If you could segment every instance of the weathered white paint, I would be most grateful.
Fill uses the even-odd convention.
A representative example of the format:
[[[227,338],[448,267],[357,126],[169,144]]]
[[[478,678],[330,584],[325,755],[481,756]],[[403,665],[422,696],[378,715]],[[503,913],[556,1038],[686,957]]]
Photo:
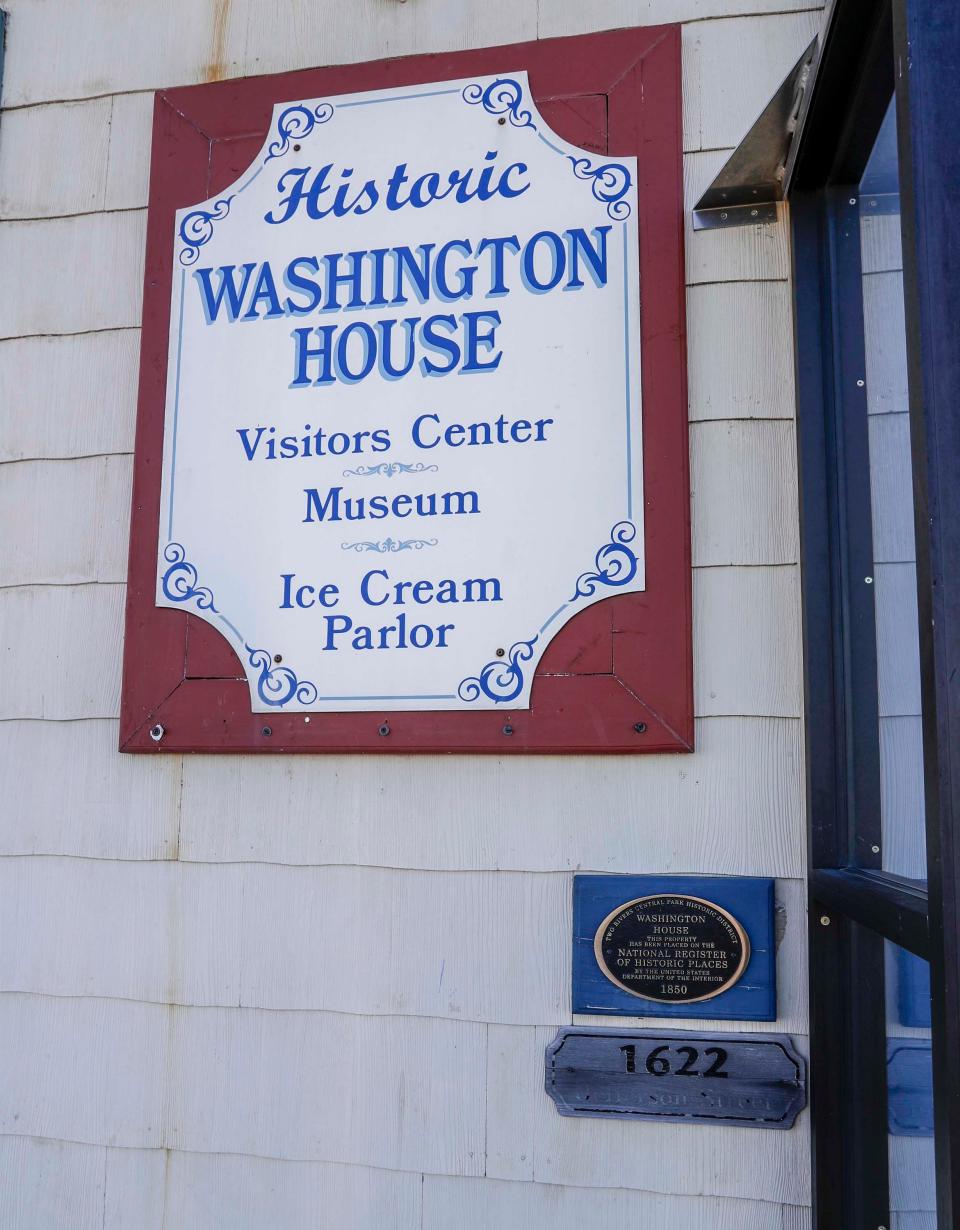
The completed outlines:
[[[789,261],[785,216],[776,224],[752,225],[723,230],[694,230],[690,212],[733,151],[733,148],[686,154],[684,159],[685,199],[685,245],[687,285],[691,286],[706,283],[770,280],[783,281],[788,277]]]
[[[728,1199],[710,1200],[626,1191],[608,1191],[540,1183],[523,1184],[427,1176],[424,1186],[423,1230],[447,1230],[455,1224],[462,1230],[526,1230],[530,1227],[548,1226],[555,1230],[581,1230],[585,1227],[630,1227],[663,1226],[675,1230],[784,1230],[784,1209],[778,1204]]]
[[[61,719],[117,716],[119,711],[120,657],[125,586],[114,584],[86,584],[61,587],[41,585],[0,589],[0,719],[15,718]]]
[[[139,348],[139,328],[65,336],[42,336],[0,341],[0,461],[65,458],[112,453],[129,453],[133,451]]]
[[[915,554],[913,494],[911,483],[905,481],[905,462],[910,456],[909,416],[905,413],[871,415],[868,422],[869,438],[871,499],[873,530],[873,556],[878,563],[912,562]]]
[[[133,439],[152,88],[204,79],[674,20],[685,20],[685,192],[694,203],[820,22],[805,0],[597,0],[448,5],[439,0],[363,0],[349,7],[295,0],[279,9],[247,0],[66,6],[11,0],[0,138],[0,263],[16,290],[0,311],[0,462],[0,497],[0,767],[6,780],[0,857],[0,891],[0,1223],[147,1230],[369,1229],[446,1230],[448,1226],[663,1224],[677,1230],[808,1230],[806,1116],[790,1134],[561,1120],[542,1091],[543,1048],[569,1011],[569,913],[572,870],[776,874],[781,917],[779,1021],[751,1028],[791,1030],[805,1050],[804,829],[789,264],[785,224],[687,234],[697,753],[649,758],[122,757],[115,753],[129,462]],[[884,717],[884,809],[902,817],[917,809],[916,717]],[[891,365],[868,373],[871,411],[904,409]],[[864,240],[867,269],[897,270],[886,218]],[[903,512],[886,509],[884,560],[903,560]],[[894,288],[880,271],[867,277],[867,330]],[[375,978],[355,974],[365,936],[379,946]],[[903,426],[894,416],[871,429],[891,456]],[[908,692],[894,679],[885,690],[893,710],[912,712]],[[886,837],[885,859],[909,856]],[[904,1230],[927,1225],[902,1214]]]
[[[866,274],[862,279],[868,412],[872,415],[901,412],[906,413],[908,409],[907,366],[902,272],[897,270]],[[881,219],[866,219],[871,224]]]
[[[93,996],[193,1005],[342,1011],[365,1015],[403,1015],[513,1024],[562,1024],[570,1019],[569,962],[571,927],[571,884],[568,874],[429,872],[362,867],[293,868],[254,864],[218,866],[162,862],[89,861],[45,857],[0,862],[0,931],[6,938],[0,957],[0,991]],[[800,881],[779,882],[785,937],[780,963],[780,1029],[804,1030],[806,1016],[804,895]],[[504,965],[503,954],[522,936],[538,934],[536,963]],[[378,978],[356,977],[376,947]],[[109,947],[113,958],[105,968],[101,953]]]
[[[875,565],[873,582],[876,608],[877,634],[877,666],[880,715],[884,717],[921,714],[916,569],[914,563],[886,563]]]
[[[253,864],[222,866],[44,859],[7,860],[0,868],[0,929],[7,939],[0,960],[0,990],[100,996],[167,1003],[321,1010],[520,1023],[558,1023],[569,1019],[570,878],[562,875],[402,871],[361,867],[292,868]],[[541,936],[536,967],[504,966],[503,952],[535,927]],[[378,977],[356,976],[371,960]],[[113,958],[105,969],[101,953],[112,946]],[[64,913],[72,920],[67,932],[61,927]]]
[[[783,1226],[785,1230],[812,1230],[812,1212],[810,1206],[784,1206],[783,1210],[784,1216]]]
[[[105,1153],[105,1192],[102,1215],[102,1230],[128,1230],[132,1227],[142,1230],[169,1230],[171,1223],[165,1218],[165,1199],[167,1187],[168,1154],[156,1149],[146,1150],[106,1148]]]
[[[145,93],[96,98],[74,103],[44,105],[6,112],[2,120],[3,137],[0,141],[0,220],[42,218],[96,211],[143,207],[147,201],[153,95]],[[50,174],[51,164],[59,168],[56,177]],[[35,157],[37,149],[45,152],[42,160]]]
[[[937,1230],[936,1212],[921,1212],[919,1213],[900,1213],[892,1214],[892,1230]]]
[[[124,211],[45,220],[0,222],[0,266],[17,293],[0,297],[0,339],[21,336],[84,332],[140,325],[146,211]],[[47,271],[47,276],[38,276],[37,270]]]
[[[820,27],[820,11],[816,9],[793,13],[777,13],[726,20],[692,23],[684,27],[683,88],[684,150],[715,150],[735,146],[744,136]]]
[[[538,33],[541,38],[585,33],[597,29],[656,24],[677,21],[693,23],[751,14],[778,13],[813,8],[808,0],[778,0],[775,5],[768,0],[596,0],[588,9],[577,0],[550,0],[549,4],[541,5],[538,15]]]
[[[694,567],[796,563],[799,558],[798,518],[794,424],[790,421],[732,420],[692,423],[690,430],[692,545]]]
[[[818,27],[819,7],[789,0],[774,9],[760,0],[651,0],[637,5],[618,0],[597,5],[587,18],[570,2],[541,8],[531,0],[451,7],[440,0],[423,0],[408,13],[397,5],[365,0],[347,10],[296,0],[278,12],[267,12],[253,0],[198,6],[179,0],[118,13],[108,0],[89,0],[81,14],[68,11],[55,21],[49,6],[29,0],[9,0],[11,35],[27,44],[48,48],[44,63],[11,55],[4,87],[5,106],[157,88],[167,85],[431,51],[452,50],[627,25],[700,20],[704,25],[733,27],[736,33],[711,35],[693,46],[700,52],[704,44],[739,57],[738,85],[718,83],[697,63],[707,85],[690,72],[684,84],[718,111],[730,111],[732,123],[750,124]],[[733,18],[725,22],[702,22],[716,16]],[[742,83],[753,77],[759,83],[752,87]]]
[[[690,286],[687,292],[688,391],[691,421],[734,419],[794,419],[791,287],[784,281],[749,282],[709,283]]]
[[[369,865],[474,869],[637,871],[663,870],[797,876],[803,869],[801,732],[797,721],[716,719],[697,723],[697,755],[618,760],[542,757],[527,761],[478,758],[338,758],[325,760],[321,769],[307,759],[184,757],[180,834],[181,857],[203,861],[257,860],[301,864],[353,862]]]
[[[236,1156],[189,1153],[171,1154],[167,1184],[166,1227],[170,1230],[253,1230],[260,1227],[288,1227],[292,1230],[364,1230],[381,1226],[396,1230],[421,1230],[423,1180],[419,1174],[325,1163],[291,1162]]]
[[[77,584],[89,581],[124,583],[126,579],[130,493],[132,458],[122,455],[71,460],[10,462],[0,469],[0,523],[22,527],[0,556],[0,587],[33,584]]]
[[[0,764],[4,765],[4,819],[0,829],[0,855],[67,855],[118,860],[176,858],[177,852],[178,815],[181,785],[181,762],[178,756],[124,757],[117,755],[118,727],[113,720],[39,721],[0,721]]]
[[[924,831],[925,806],[923,772],[922,717],[916,716],[880,717],[881,808],[883,832],[883,866],[887,871],[911,878],[926,879],[927,871]]]
[[[0,1136],[0,1225],[11,1227],[50,1228],[68,1226],[73,1230],[102,1230],[105,1192],[106,1150],[94,1147],[80,1147],[62,1141],[35,1139],[22,1136]]]
[[[889,1162],[890,1172],[890,1196],[892,1209],[916,1215],[934,1210],[936,1206],[936,1188],[934,1146],[933,1138],[899,1136],[890,1138]]]
[[[694,600],[695,654],[698,665],[695,680],[695,711],[699,716],[729,714],[761,714],[788,717],[801,714],[801,653],[799,619],[799,576],[797,567],[787,566],[776,568],[714,568],[694,570]]]
[[[862,272],[867,275],[888,271],[902,271],[902,255],[900,231],[900,217],[896,214],[887,214],[871,215],[867,213],[860,218],[860,233]]]
[[[14,1133],[136,1148],[159,1147],[377,1165],[389,1169],[472,1175],[483,1173],[485,1025],[411,1017],[364,1017],[318,1012],[268,1012],[245,1009],[175,1008],[120,1000],[1,995],[0,1038],[6,1062],[0,1078],[0,1134]]]

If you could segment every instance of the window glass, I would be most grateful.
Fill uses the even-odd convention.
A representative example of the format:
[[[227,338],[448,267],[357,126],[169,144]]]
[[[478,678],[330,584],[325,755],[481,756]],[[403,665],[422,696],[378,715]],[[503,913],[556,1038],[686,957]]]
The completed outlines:
[[[932,1070],[931,1055],[929,966],[925,961],[887,941],[886,956],[887,1068],[890,1198],[893,1226],[906,1230],[936,1230]]]
[[[918,621],[902,261],[895,102],[892,98],[859,186],[860,231],[873,542],[872,586],[875,598],[882,814],[882,865],[888,872],[916,879],[926,879]]]

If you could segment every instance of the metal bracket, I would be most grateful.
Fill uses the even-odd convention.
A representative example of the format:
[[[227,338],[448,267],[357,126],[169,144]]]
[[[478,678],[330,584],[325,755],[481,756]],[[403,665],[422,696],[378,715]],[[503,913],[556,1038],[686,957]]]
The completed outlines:
[[[773,222],[777,220],[777,206],[774,201],[749,205],[733,205],[725,207],[694,211],[694,230],[710,230]]]
[[[808,85],[812,82],[819,41],[815,38],[805,50],[757,120],[694,207],[692,216],[694,231],[777,221],[776,203],[783,199],[786,164]]]

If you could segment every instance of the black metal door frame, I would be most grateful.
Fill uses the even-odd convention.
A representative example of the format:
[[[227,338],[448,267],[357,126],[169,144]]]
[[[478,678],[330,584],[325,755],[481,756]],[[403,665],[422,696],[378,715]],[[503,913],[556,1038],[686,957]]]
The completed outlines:
[[[945,1230],[960,1225],[960,333],[960,6],[940,0],[837,0],[832,13],[791,186],[802,542],[810,885],[811,1073],[815,1224],[819,1230],[889,1227],[883,950],[885,938],[929,961],[931,969],[938,1224]],[[889,96],[896,88],[921,652],[928,884],[901,880],[882,871],[873,589],[863,581],[872,571],[870,500],[864,465],[865,398],[857,186]]]

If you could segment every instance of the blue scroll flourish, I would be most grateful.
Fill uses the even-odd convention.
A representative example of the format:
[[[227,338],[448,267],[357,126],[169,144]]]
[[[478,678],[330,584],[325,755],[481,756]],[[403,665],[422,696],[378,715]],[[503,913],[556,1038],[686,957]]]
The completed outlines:
[[[466,102],[472,105],[481,104],[490,115],[508,115],[512,125],[519,128],[530,128],[536,131],[531,111],[522,107],[523,97],[523,89],[519,82],[510,78],[498,78],[484,87],[478,83],[469,84],[462,90],[462,96]]]
[[[409,549],[420,550],[426,547],[437,546],[437,538],[396,540],[388,537],[381,541],[361,541],[353,543],[342,543],[340,549],[361,552],[394,553]]]
[[[637,534],[636,528],[630,521],[623,521],[616,524],[611,531],[609,542],[600,548],[595,557],[594,566],[595,571],[586,571],[580,575],[570,601],[595,594],[600,585],[618,587],[628,584],[636,575],[638,568],[638,557],[627,544],[633,541]]]
[[[308,680],[300,680],[292,669],[283,666],[275,665],[273,657],[265,650],[253,648],[245,643],[249,664],[260,672],[256,682],[258,695],[263,703],[273,707],[281,707],[294,698],[304,704],[309,704],[316,700],[318,693],[316,685]]]
[[[181,264],[185,266],[192,265],[197,259],[200,248],[212,238],[214,222],[223,219],[228,215],[231,202],[235,196],[230,196],[216,201],[210,210],[198,209],[190,212],[182,219],[179,229],[179,237],[185,245],[179,256]]]
[[[524,680],[522,665],[533,657],[533,646],[539,638],[537,634],[530,640],[515,643],[504,658],[491,661],[482,668],[477,677],[469,677],[462,680],[458,688],[458,695],[462,701],[471,702],[483,695],[497,703],[507,703],[515,699],[523,690]]]
[[[577,158],[567,154],[577,178],[591,182],[591,192],[595,199],[605,204],[608,216],[615,220],[622,220],[629,216],[631,209],[629,202],[623,199],[629,191],[631,184],[631,175],[623,164],[612,162],[595,167],[588,157]]]
[[[343,476],[369,477],[379,474],[385,477],[392,477],[402,473],[415,473],[436,472],[439,468],[434,464],[429,465],[422,462],[414,463],[393,462],[383,462],[367,466],[360,465],[355,470],[347,469],[343,471]]]
[[[178,603],[194,600],[198,609],[218,613],[214,603],[214,597],[210,589],[197,585],[198,575],[196,567],[186,559],[186,549],[179,543],[171,542],[164,548],[163,558],[169,565],[161,579],[161,587],[166,599]]]
[[[285,109],[278,118],[277,125],[278,136],[269,144],[266,162],[287,152],[291,142],[307,137],[317,124],[325,123],[332,117],[334,108],[330,103],[321,103],[312,110],[302,104],[296,104]]]

